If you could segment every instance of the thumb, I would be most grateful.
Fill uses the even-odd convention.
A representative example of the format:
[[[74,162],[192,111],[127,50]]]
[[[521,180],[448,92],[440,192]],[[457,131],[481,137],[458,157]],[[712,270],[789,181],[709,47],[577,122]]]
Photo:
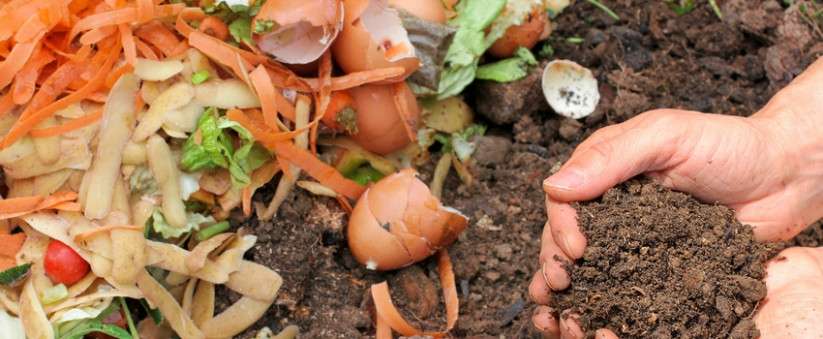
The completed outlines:
[[[675,138],[671,133],[654,128],[642,129],[623,129],[618,135],[606,130],[604,134],[612,134],[609,138],[596,133],[581,145],[568,162],[556,173],[544,180],[543,185],[544,190],[552,200],[565,202],[589,200],[601,195],[608,189],[639,174],[649,171],[663,169],[674,152]]]

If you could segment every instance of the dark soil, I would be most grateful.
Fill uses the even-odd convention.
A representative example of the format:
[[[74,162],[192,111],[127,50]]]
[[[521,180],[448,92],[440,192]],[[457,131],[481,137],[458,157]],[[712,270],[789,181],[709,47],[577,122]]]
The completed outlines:
[[[757,305],[766,293],[763,263],[777,252],[778,247],[759,244],[752,239],[752,228],[733,219],[733,212],[724,206],[703,204],[685,194],[671,191],[654,182],[633,180],[607,191],[600,199],[576,204],[579,226],[589,241],[583,257],[568,268],[572,281],[571,287],[555,294],[551,305],[558,310],[569,309],[580,314],[579,324],[590,332],[607,326],[623,338],[756,338],[759,334],[751,318]]]
[[[448,249],[456,272],[461,312],[452,336],[459,338],[538,337],[529,320],[534,304],[529,300],[527,286],[538,265],[541,232],[546,219],[541,182],[567,160],[575,146],[598,128],[626,120],[646,110],[665,107],[747,116],[757,111],[777,91],[813,61],[823,49],[819,35],[799,17],[799,11],[776,0],[718,0],[724,17],[718,20],[707,1],[694,1],[696,8],[680,17],[659,0],[600,1],[620,16],[616,21],[587,1],[577,1],[558,16],[552,37],[547,41],[555,52],[548,59],[571,59],[590,69],[600,83],[601,101],[596,113],[579,121],[562,118],[550,111],[540,99],[531,99],[513,112],[504,110],[511,105],[475,104],[493,93],[509,93],[512,102],[539,85],[534,76],[513,85],[476,84],[465,99],[481,113],[476,120],[489,126],[488,136],[479,139],[475,162],[469,167],[476,181],[468,188],[452,172],[445,183],[442,201],[470,216],[469,226]],[[336,202],[295,189],[272,222],[247,221],[242,224],[254,230],[260,239],[248,255],[249,259],[276,269],[286,280],[275,304],[243,337],[251,337],[255,330],[267,325],[276,331],[288,324],[299,325],[302,338],[350,338],[373,337],[375,332],[367,293],[371,284],[388,279],[393,298],[401,313],[415,326],[437,332],[445,327],[445,315],[435,264],[431,258],[406,269],[388,272],[368,271],[356,262],[347,249],[344,230],[348,218]],[[429,183],[436,156],[420,170],[424,181]],[[237,298],[224,290],[218,294],[219,309]],[[255,194],[254,199],[268,203],[272,189]],[[716,280],[716,296],[729,286],[720,285],[734,281]],[[728,220],[707,227],[728,230]],[[615,289],[635,282],[610,282]],[[505,114],[510,120],[499,120],[494,113]],[[581,44],[567,38],[583,38]],[[698,320],[709,313],[694,314]],[[733,314],[745,318],[747,312]]]

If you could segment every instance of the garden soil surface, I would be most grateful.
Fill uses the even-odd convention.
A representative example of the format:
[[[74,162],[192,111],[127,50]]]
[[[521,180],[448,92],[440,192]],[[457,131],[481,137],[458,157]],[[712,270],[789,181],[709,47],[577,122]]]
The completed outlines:
[[[595,113],[581,120],[569,120],[553,113],[540,97],[530,97],[524,93],[540,93],[536,76],[508,85],[477,83],[466,92],[465,100],[479,112],[476,121],[489,127],[487,136],[477,140],[478,148],[470,169],[475,180],[469,188],[452,172],[446,181],[442,201],[469,216],[469,226],[448,249],[456,277],[461,315],[449,336],[457,338],[538,338],[529,320],[535,305],[528,297],[527,287],[538,266],[541,233],[546,219],[541,181],[559,168],[579,143],[598,128],[626,120],[644,111],[664,107],[736,115],[750,115],[822,53],[821,34],[800,18],[804,14],[780,1],[716,0],[724,18],[718,18],[707,1],[697,0],[692,11],[679,15],[659,0],[628,0],[600,1],[620,17],[618,21],[586,1],[578,0],[558,16],[549,43],[555,53],[547,59],[570,59],[590,69],[600,84],[601,101]],[[356,262],[347,248],[345,234],[347,216],[335,200],[313,196],[298,188],[291,194],[271,223],[252,219],[234,224],[249,227],[260,238],[246,258],[276,269],[285,280],[274,306],[242,337],[252,337],[257,329],[267,326],[276,332],[288,325],[298,325],[301,338],[367,338],[375,335],[369,285],[388,280],[395,304],[412,325],[431,332],[445,329],[445,311],[434,259],[428,259],[404,269],[387,272],[369,271]],[[724,219],[691,225],[716,236],[722,228],[721,243],[731,223]],[[690,208],[705,208],[679,196],[656,208],[686,211]],[[820,226],[814,226],[794,243],[813,246],[821,243]],[[428,183],[439,155],[433,154],[431,162],[420,168],[421,178]],[[218,310],[239,297],[224,289],[218,293]],[[650,204],[647,213],[619,217],[640,220],[663,213]],[[497,106],[482,99],[497,93],[511,93]],[[596,287],[608,292],[613,287],[631,286],[632,281],[612,282]],[[703,337],[725,337],[731,326],[724,323],[717,331]],[[733,307],[722,316],[745,318],[752,305],[739,314]],[[254,200],[269,202],[272,189],[255,195]],[[715,259],[695,255],[692,259],[709,267]],[[524,100],[526,105],[513,109],[507,104]],[[746,229],[733,226],[733,232],[743,237]],[[754,266],[743,271],[762,275]],[[702,254],[700,247],[682,250]],[[740,278],[739,284],[750,284],[751,278]],[[634,292],[651,296],[652,289]],[[694,310],[696,316],[712,306]],[[648,308],[664,306],[652,301]],[[604,234],[590,234],[593,241]],[[761,252],[746,252],[760,258]]]

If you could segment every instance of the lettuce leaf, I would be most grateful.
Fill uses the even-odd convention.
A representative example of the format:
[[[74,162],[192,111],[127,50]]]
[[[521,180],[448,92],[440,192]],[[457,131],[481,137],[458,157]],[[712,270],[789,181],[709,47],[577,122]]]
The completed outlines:
[[[204,112],[199,121],[197,129],[187,140],[183,146],[182,166],[185,170],[192,172],[202,169],[226,168],[230,171],[233,187],[240,189],[251,184],[250,173],[261,166],[272,157],[270,152],[254,141],[250,132],[237,123],[220,114],[217,109],[211,107]],[[238,136],[240,146],[236,150],[232,133]]]
[[[199,230],[201,226],[208,225],[216,223],[216,220],[211,216],[206,217],[201,214],[187,211],[185,214],[187,221],[187,226],[183,228],[174,227],[168,224],[162,212],[161,208],[156,207],[152,215],[153,225],[154,232],[161,234],[165,239],[179,237],[186,233]]]
[[[476,79],[490,80],[500,82],[511,82],[519,80],[527,76],[531,68],[540,65],[530,50],[520,45],[514,52],[514,56],[497,62],[483,65],[477,68]]]
[[[463,0],[458,3],[456,9],[458,13],[449,23],[450,26],[459,27],[447,51],[440,80],[438,91],[438,97],[442,99],[459,94],[462,90],[474,80],[477,67],[480,58],[488,47],[486,43],[484,29],[496,19],[506,4],[506,0]]]

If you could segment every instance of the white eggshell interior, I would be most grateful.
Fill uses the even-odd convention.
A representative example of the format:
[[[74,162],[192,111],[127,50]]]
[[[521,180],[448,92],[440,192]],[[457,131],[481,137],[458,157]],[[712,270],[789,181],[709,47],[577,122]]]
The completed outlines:
[[[384,0],[372,0],[366,9],[359,18],[365,29],[380,46],[390,46],[403,45],[408,46],[410,53],[397,55],[389,59],[389,61],[394,61],[400,58],[414,56],[414,49],[397,11],[388,7],[388,1]]]
[[[320,57],[330,46],[342,28],[342,21],[330,26],[315,26],[307,21],[299,21],[295,23],[284,25],[273,31],[262,36],[257,42],[258,47],[262,50],[272,55],[278,61],[291,64],[306,64],[312,62]],[[340,12],[344,10],[341,2]]]
[[[569,118],[577,119],[585,117],[594,112],[600,98],[597,82],[590,70],[572,61],[566,60],[554,60],[546,65],[543,73],[542,88],[548,103],[556,113]]]

